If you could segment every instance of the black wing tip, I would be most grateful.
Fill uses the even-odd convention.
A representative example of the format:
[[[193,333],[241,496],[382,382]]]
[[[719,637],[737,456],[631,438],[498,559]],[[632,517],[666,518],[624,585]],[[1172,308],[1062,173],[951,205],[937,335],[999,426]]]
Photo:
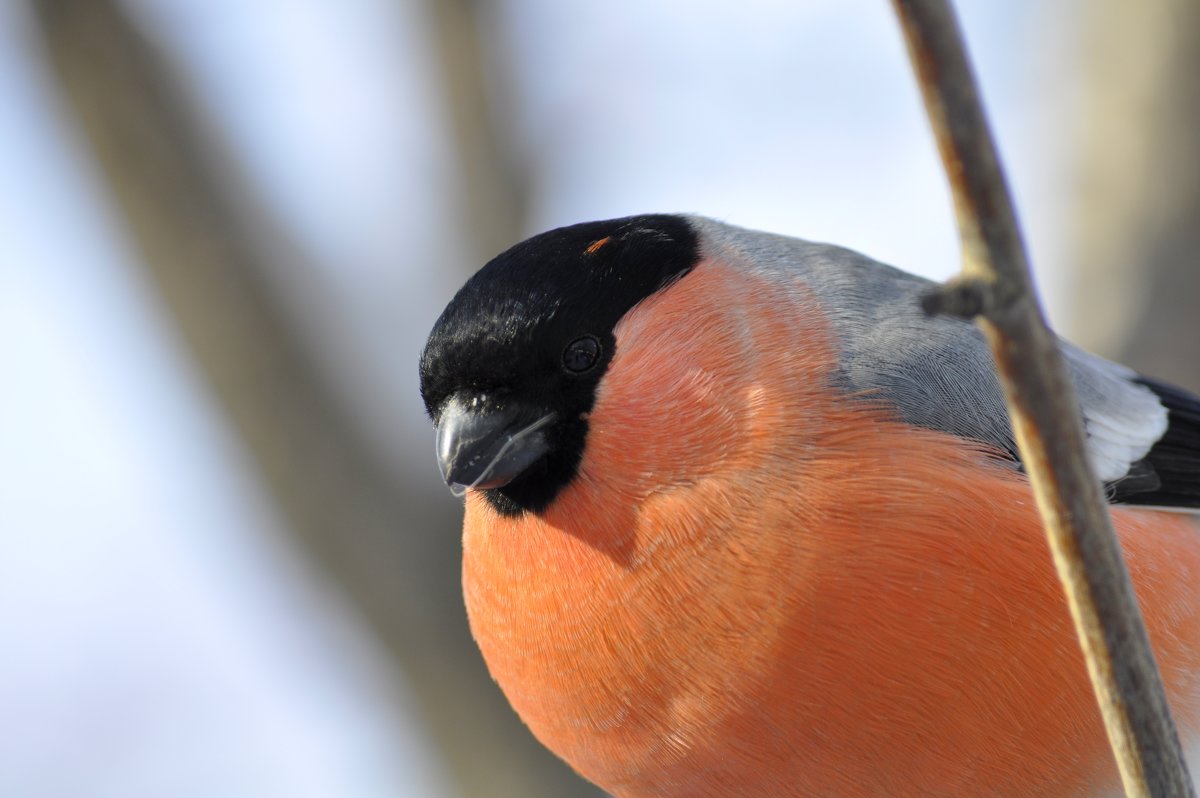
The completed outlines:
[[[1154,392],[1168,412],[1168,428],[1144,459],[1130,467],[1130,476],[1109,486],[1113,501],[1120,504],[1167,507],[1185,509],[1200,508],[1200,397],[1174,385],[1140,375],[1133,381]]]

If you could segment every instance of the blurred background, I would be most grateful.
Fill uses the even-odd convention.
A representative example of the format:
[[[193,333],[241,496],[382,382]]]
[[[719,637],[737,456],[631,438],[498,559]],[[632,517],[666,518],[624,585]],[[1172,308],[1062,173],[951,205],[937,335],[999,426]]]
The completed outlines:
[[[746,225],[842,244],[939,279],[957,270],[950,201],[889,4],[875,0],[339,0],[3,0],[0,8],[0,794],[19,798],[597,796],[532,740],[489,680],[467,631],[458,580],[460,503],[440,483],[415,378],[423,338],[457,286],[490,256],[533,232],[564,223],[651,211],[696,211]],[[959,7],[1052,320],[1069,338],[1156,375],[1200,390],[1200,267],[1200,5],[1190,0],[970,0]]]

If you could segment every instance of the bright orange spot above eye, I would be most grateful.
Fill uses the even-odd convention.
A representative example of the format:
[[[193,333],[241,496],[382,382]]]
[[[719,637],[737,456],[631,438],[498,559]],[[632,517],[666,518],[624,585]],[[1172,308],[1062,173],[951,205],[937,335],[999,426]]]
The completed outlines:
[[[607,236],[593,242],[586,248],[585,253],[589,255],[594,254],[605,245],[611,241],[612,236]]]

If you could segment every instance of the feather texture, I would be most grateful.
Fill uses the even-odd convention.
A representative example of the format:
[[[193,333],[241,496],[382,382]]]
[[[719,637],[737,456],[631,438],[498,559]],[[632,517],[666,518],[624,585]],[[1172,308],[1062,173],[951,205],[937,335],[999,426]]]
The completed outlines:
[[[690,219],[703,233],[704,251],[776,279],[796,276],[827,311],[839,343],[839,377],[845,390],[865,400],[881,403],[907,423],[972,439],[994,447],[996,453],[1019,465],[1019,457],[987,343],[974,323],[950,317],[927,317],[920,309],[919,297],[935,284],[843,248],[738,228],[698,216]],[[1131,370],[1063,342],[1061,346],[1080,402],[1091,465],[1115,502],[1196,508],[1200,482],[1199,400],[1179,390],[1144,379]],[[1156,443],[1171,441],[1157,456],[1149,457]],[[1171,420],[1180,428],[1168,435]]]

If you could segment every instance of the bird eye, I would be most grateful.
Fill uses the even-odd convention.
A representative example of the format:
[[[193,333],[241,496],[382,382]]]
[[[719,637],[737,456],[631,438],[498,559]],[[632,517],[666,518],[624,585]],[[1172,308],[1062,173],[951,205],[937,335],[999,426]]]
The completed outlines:
[[[563,366],[566,371],[576,375],[585,373],[594,367],[600,358],[602,348],[598,339],[591,335],[585,335],[574,340],[567,345],[563,352],[562,359]]]

